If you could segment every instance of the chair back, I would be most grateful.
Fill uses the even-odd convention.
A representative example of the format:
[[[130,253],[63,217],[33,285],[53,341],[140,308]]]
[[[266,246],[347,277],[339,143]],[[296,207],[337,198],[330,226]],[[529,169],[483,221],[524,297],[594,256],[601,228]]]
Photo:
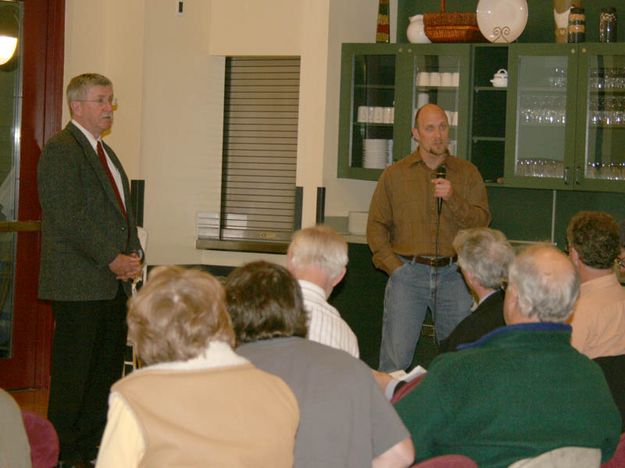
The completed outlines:
[[[57,466],[58,462],[60,449],[58,436],[54,427],[50,421],[35,413],[29,411],[23,410],[22,415],[31,450],[31,460],[33,468],[51,468]]]
[[[610,460],[602,464],[600,468],[621,468],[625,467],[625,434],[621,434],[619,442],[616,448],[615,452]]]
[[[411,468],[479,468],[476,462],[467,456],[456,454],[450,454],[448,455],[443,455],[431,458],[413,465]]]
[[[619,355],[615,356],[611,356],[595,358],[594,361],[601,367],[612,394],[614,400],[621,414],[622,424],[621,432],[625,432],[625,355]]]

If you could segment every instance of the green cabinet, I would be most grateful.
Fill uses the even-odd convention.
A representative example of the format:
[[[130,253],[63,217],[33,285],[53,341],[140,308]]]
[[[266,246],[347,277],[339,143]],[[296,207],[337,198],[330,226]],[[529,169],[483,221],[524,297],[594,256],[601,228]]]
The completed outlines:
[[[338,177],[376,180],[385,166],[406,156],[416,147],[411,134],[415,113],[420,106],[428,102],[438,104],[447,112],[450,123],[450,151],[462,157],[467,158],[467,143],[469,111],[470,54],[471,46],[467,44],[428,44],[424,45],[406,44],[343,44],[342,55]]]
[[[507,103],[505,185],[516,187],[603,191],[622,191],[625,187],[625,54],[620,44],[512,44],[509,49],[509,81]]]
[[[472,50],[471,112],[468,124],[469,130],[469,154],[468,159],[477,166],[486,184],[501,182],[504,175],[505,156],[507,87],[494,87],[491,81],[495,73],[508,68],[508,45],[490,44],[474,44]]]

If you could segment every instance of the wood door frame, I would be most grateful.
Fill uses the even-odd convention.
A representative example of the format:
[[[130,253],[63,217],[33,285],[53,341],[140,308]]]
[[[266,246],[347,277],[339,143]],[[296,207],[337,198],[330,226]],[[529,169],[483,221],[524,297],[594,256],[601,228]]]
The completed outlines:
[[[37,165],[44,143],[61,128],[63,93],[65,0],[23,0],[23,26],[22,101],[20,135],[20,172],[18,214],[18,221],[40,220],[41,214],[37,190]],[[49,304],[37,300],[37,294],[40,258],[40,231],[17,233],[16,262],[14,284],[14,299],[13,348],[22,365],[17,364],[18,359],[8,359],[4,365],[2,384],[4,388],[49,387],[51,346],[53,327],[53,318]]]

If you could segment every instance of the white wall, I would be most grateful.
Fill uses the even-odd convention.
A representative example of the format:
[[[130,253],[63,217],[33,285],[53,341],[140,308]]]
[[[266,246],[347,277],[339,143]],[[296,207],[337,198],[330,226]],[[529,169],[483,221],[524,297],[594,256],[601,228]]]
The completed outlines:
[[[341,42],[374,42],[378,0],[184,0],[184,16],[176,15],[176,0],[66,0],[66,31],[65,70],[66,82],[74,75],[87,71],[98,71],[112,78],[120,102],[113,131],[107,138],[122,160],[130,177],[146,179],[145,226],[149,232],[148,258],[149,264],[213,264],[236,265],[259,257],[283,262],[283,256],[195,250],[195,216],[198,211],[218,211],[220,198],[223,92],[223,55],[301,55],[301,70],[297,184],[304,187],[303,225],[314,224],[316,187],[326,186],[326,216],[346,216],[349,210],[366,210],[375,183],[336,179],[338,136],[338,114]]]

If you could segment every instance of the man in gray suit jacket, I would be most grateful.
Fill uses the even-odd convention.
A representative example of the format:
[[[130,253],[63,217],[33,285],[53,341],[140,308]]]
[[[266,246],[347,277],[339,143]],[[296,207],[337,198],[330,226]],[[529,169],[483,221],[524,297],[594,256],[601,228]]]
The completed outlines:
[[[126,340],[126,303],[132,280],[141,274],[142,252],[137,235],[136,222],[131,209],[129,182],[121,163],[111,148],[102,142],[101,135],[111,129],[114,109],[113,87],[109,79],[99,74],[85,74],[72,78],[66,90],[72,121],[47,142],[38,165],[38,185],[42,214],[42,244],[39,297],[51,301],[55,321],[48,416],[58,430],[61,446],[61,460],[68,465],[80,466],[95,458],[106,419],[108,393],[112,383],[120,377]]]

